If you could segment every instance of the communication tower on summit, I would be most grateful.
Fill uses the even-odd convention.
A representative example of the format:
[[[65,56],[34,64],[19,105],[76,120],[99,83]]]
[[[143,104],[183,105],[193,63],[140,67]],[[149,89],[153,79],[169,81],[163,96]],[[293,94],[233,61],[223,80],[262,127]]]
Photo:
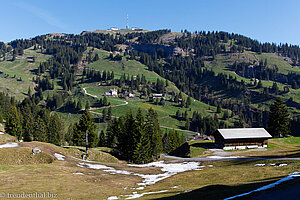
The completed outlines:
[[[128,19],[128,15],[127,13],[127,18],[126,29],[129,29]]]

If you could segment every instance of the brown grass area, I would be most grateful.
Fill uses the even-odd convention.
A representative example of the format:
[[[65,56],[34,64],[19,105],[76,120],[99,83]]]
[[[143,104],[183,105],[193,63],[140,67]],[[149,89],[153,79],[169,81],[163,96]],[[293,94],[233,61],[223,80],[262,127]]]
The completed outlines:
[[[40,147],[45,154],[52,155],[57,152],[67,156],[67,161],[58,161],[48,164],[38,162],[14,164],[15,165],[0,164],[0,174],[1,180],[0,185],[1,191],[13,193],[51,192],[58,195],[58,199],[105,199],[111,196],[117,196],[131,194],[134,190],[129,188],[135,188],[139,186],[136,183],[143,181],[140,177],[133,175],[111,174],[102,170],[98,170],[79,167],[75,165],[81,161],[71,158],[71,156],[76,156],[76,153],[81,152],[82,148],[78,147],[63,148],[50,144],[35,142],[21,143],[22,147],[16,148],[9,148],[0,150],[4,155],[14,155],[18,157],[26,156],[34,147]],[[153,185],[148,186],[143,190],[136,192],[141,193],[155,191],[168,190],[168,192],[143,196],[141,199],[154,199],[158,198],[179,199],[221,199],[250,191],[278,180],[293,172],[300,171],[300,161],[278,161],[266,160],[260,161],[248,160],[236,161],[228,161],[208,163],[202,163],[205,167],[200,171],[190,171],[178,174],[163,180]],[[102,159],[104,161],[96,164],[101,164],[112,167],[118,170],[124,170],[144,174],[155,174],[164,173],[158,168],[149,167],[145,168],[129,167],[126,162],[112,162]],[[260,153],[264,155],[295,152],[299,146],[297,143],[291,144],[286,144],[276,140],[271,140],[272,148],[265,152],[247,152],[254,155]],[[103,148],[96,148],[91,150],[96,158],[101,160],[101,158],[104,154],[96,153],[104,151],[109,152],[111,149]],[[287,166],[279,167],[274,167],[269,164],[287,163]],[[266,165],[262,167],[253,166],[258,163],[265,163]],[[84,175],[73,174],[73,173],[82,172]],[[211,163],[214,167],[206,167]],[[181,186],[177,188],[171,188],[174,186]],[[127,186],[129,189],[122,189]],[[191,192],[184,192],[192,190]]]
[[[168,192],[164,193],[148,195],[141,199],[154,199],[158,198],[169,197],[168,199],[222,199],[256,189],[260,187],[276,181],[284,177],[293,172],[300,170],[300,161],[287,162],[281,161],[271,162],[274,163],[288,163],[288,165],[284,167],[275,167],[268,165],[269,162],[265,161],[255,162],[244,161],[242,162],[214,162],[212,168],[206,167],[201,171],[191,171],[179,174],[167,179],[163,180],[159,183],[148,188],[149,191],[169,190]],[[254,167],[255,163],[266,163],[266,167]],[[182,186],[174,189],[170,187],[180,185]],[[184,191],[188,191],[191,190],[193,191],[185,194]],[[181,196],[177,194],[181,192]]]
[[[42,152],[42,153],[34,155],[32,154],[32,150],[31,148],[23,147],[19,147],[15,148],[6,148],[0,149],[0,164],[16,165],[33,164],[47,163],[51,163],[53,162],[53,158],[47,154]]]
[[[13,136],[7,134],[4,134],[0,135],[0,143],[13,142],[17,141],[17,138]]]

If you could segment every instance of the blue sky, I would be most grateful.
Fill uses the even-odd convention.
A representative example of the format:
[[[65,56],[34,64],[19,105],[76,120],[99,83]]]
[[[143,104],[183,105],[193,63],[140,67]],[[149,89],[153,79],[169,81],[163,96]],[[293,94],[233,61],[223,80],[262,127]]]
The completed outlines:
[[[12,0],[0,0],[1,5],[0,18],[0,41],[8,42],[15,39],[28,38],[43,34],[55,32],[72,33],[77,34],[85,30],[107,29],[111,27],[115,27],[124,28],[126,24],[126,14],[129,13],[129,27],[139,27],[150,30],[154,30],[166,28],[176,31],[186,29],[192,32],[198,30],[212,31],[214,30],[232,32],[242,34],[258,40],[264,42],[288,43],[300,45],[300,36],[299,38],[300,27],[299,23],[300,17],[300,0],[179,0],[116,0],[112,1],[92,0]]]

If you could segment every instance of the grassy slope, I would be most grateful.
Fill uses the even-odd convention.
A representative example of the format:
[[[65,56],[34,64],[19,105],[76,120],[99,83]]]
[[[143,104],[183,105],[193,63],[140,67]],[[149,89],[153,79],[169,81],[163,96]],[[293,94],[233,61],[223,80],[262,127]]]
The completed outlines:
[[[260,55],[249,51],[245,51],[244,53],[240,54],[223,54],[217,55],[215,61],[206,61],[205,65],[212,69],[218,73],[224,73],[236,77],[239,81],[243,80],[247,83],[251,82],[249,78],[245,78],[238,75],[235,72],[231,71],[231,66],[235,61],[240,62],[246,61],[244,62],[252,62],[257,59],[258,61],[267,59],[268,65],[272,66],[277,65],[279,72],[286,74],[290,72],[300,73],[299,67],[293,67],[283,58],[270,53],[264,53]],[[288,99],[292,97],[294,101],[300,103],[300,94],[299,90],[291,89],[290,87],[290,92],[286,94],[278,95],[283,98]],[[264,108],[268,108],[272,101],[273,100],[268,100],[270,101],[265,101],[258,104],[254,104],[255,106]],[[262,80],[263,87],[272,87],[274,81],[268,81]],[[299,115],[300,111],[294,108],[290,108],[290,111],[295,115]],[[277,82],[277,84],[280,90],[283,90],[285,85]],[[254,87],[250,90],[257,91],[262,91],[262,89],[257,89]],[[219,93],[220,97],[224,97],[224,93]]]
[[[49,57],[48,55],[43,54],[39,53],[31,48],[24,50],[24,55],[22,56],[17,56],[16,60],[14,61],[4,61],[0,62],[0,71],[5,72],[3,73],[9,74],[9,77],[5,78],[4,79],[4,74],[0,74],[0,90],[8,92],[10,95],[15,96],[19,100],[25,97],[24,93],[27,93],[29,87],[33,88],[33,84],[32,79],[35,76],[33,71],[30,71],[38,68],[40,62],[46,61]],[[35,56],[37,60],[33,64],[32,61],[31,57]],[[22,77],[22,81],[17,81],[17,77],[18,78]],[[13,76],[17,76],[14,79]]]
[[[155,105],[149,102],[143,101],[128,101],[129,105],[112,108],[112,115],[119,116],[124,115],[130,108],[135,113],[140,106],[144,112],[151,107],[158,112],[158,117],[159,115],[161,125],[170,127],[175,128],[179,128],[183,126],[185,122],[181,122],[170,116],[175,116],[175,114],[178,109],[183,113],[186,109],[190,117],[192,116],[192,112],[195,111],[200,112],[204,116],[215,113],[216,109],[214,106],[210,106],[204,103],[197,101],[193,101],[191,107],[191,111],[188,109],[178,107],[176,104],[169,102],[164,106]],[[115,77],[118,78],[123,74],[131,76],[142,74],[146,77],[147,81],[156,82],[157,78],[164,80],[166,80],[154,72],[147,70],[146,66],[134,60],[126,60],[124,57],[122,61],[112,61],[106,58],[109,56],[109,52],[100,50],[95,50],[98,54],[100,59],[97,61],[88,65],[88,66],[100,71],[114,71]],[[86,87],[88,93],[95,95],[101,95],[112,88],[117,88],[113,86],[98,86],[94,83],[85,83],[79,85],[82,87]],[[168,91],[179,93],[178,89],[173,83],[169,82],[169,86],[167,88]],[[120,104],[120,102],[116,101],[115,98],[109,98],[111,105]],[[98,109],[97,112],[102,112],[102,109]],[[188,96],[184,95],[185,99]],[[224,115],[221,112],[220,116]]]

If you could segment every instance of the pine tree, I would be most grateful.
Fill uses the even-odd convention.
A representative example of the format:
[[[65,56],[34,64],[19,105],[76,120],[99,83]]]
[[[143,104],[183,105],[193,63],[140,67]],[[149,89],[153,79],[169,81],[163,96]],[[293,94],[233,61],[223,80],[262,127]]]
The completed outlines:
[[[29,86],[28,91],[28,96],[31,98],[33,94],[31,88]]]
[[[29,142],[33,140],[33,128],[32,128],[34,125],[34,117],[31,111],[29,104],[22,109],[23,117],[23,125],[22,123],[24,133],[23,136],[23,140]]]
[[[35,120],[33,130],[34,130],[33,133],[33,140],[45,142],[47,142],[47,135],[48,135],[47,133],[48,129],[47,131],[47,126],[44,120],[40,116],[39,114]]]
[[[270,107],[269,121],[268,124],[269,130],[272,136],[275,137],[280,137],[288,135],[290,131],[290,120],[288,110],[286,106],[283,101],[279,98],[276,98],[276,99],[272,105]]]
[[[88,137],[89,147],[94,147],[96,146],[98,142],[98,138],[95,132],[96,128],[96,126],[92,117],[88,110],[85,110],[81,117],[80,118],[79,122],[75,124],[74,129],[73,135],[73,139],[74,145],[81,146],[85,146],[85,139],[86,131],[88,131]]]
[[[188,130],[189,130],[190,124],[189,118],[188,120],[187,118],[185,125],[185,129]]]
[[[191,100],[190,96],[188,96],[186,104],[186,109],[187,107],[188,109],[191,104]]]
[[[75,124],[71,123],[68,128],[67,133],[66,133],[64,138],[65,142],[66,142],[70,145],[73,145],[73,139],[74,129],[74,125]]]
[[[78,111],[82,110],[82,102],[80,98],[77,104],[76,108]]]
[[[90,109],[90,102],[87,100],[86,102],[85,109],[88,110]]]
[[[110,106],[108,109],[107,120],[111,120],[112,116],[112,108]]]
[[[105,107],[102,111],[102,121],[105,122],[107,118],[107,110]]]
[[[221,113],[222,112],[222,108],[221,104],[218,104],[217,109],[217,113]]]
[[[64,128],[63,125],[62,120],[58,114],[54,112],[51,116],[48,130],[49,130],[48,135],[48,142],[49,142],[56,145],[61,145],[63,143],[64,137],[63,132]]]
[[[18,140],[21,140],[23,135],[22,122],[21,114],[16,107],[16,106],[11,105],[9,109],[7,115],[7,119],[5,125],[5,132],[13,136],[16,136]]]
[[[150,139],[150,144],[151,150],[150,155],[154,157],[155,159],[162,151],[162,146],[161,131],[159,126],[157,113],[151,108],[148,111],[146,118],[146,127],[147,133]]]
[[[150,159],[151,161],[151,157],[149,155],[149,151],[150,145],[149,138],[147,138],[147,136],[145,128],[145,123],[144,117],[140,108],[139,108],[137,113],[136,118],[135,128],[133,132],[133,140],[132,149],[133,147],[132,158],[133,162],[138,163],[149,162]]]
[[[99,141],[98,146],[103,147],[107,146],[107,137],[104,131],[102,129],[99,136]]]

